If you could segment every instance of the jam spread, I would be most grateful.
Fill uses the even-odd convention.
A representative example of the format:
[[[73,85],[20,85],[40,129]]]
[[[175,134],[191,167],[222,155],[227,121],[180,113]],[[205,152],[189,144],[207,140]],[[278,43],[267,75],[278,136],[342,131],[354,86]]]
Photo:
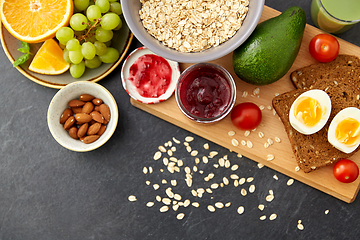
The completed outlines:
[[[172,76],[172,70],[170,65],[167,60],[159,56],[152,54],[147,54],[138,58],[132,65],[129,70],[129,79],[136,87],[139,94],[143,97],[152,98],[156,98],[160,96],[166,92],[170,84]]]
[[[211,67],[201,67],[203,68],[198,68],[188,74],[183,81],[180,90],[180,98],[184,108],[188,110],[189,113],[197,117],[204,118],[210,118],[218,116],[225,111],[231,100],[231,87],[223,73]]]

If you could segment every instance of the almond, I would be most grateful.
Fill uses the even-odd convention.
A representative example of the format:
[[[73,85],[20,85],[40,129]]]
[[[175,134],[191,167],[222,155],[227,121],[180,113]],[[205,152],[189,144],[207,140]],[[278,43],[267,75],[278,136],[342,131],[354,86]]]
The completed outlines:
[[[80,100],[74,99],[72,101],[71,99],[68,103],[69,107],[73,108],[74,107],[82,107],[85,103],[85,102]]]
[[[96,111],[94,111],[90,113],[90,115],[94,121],[95,120],[96,122],[103,123],[104,121],[104,117],[101,115],[102,114]]]
[[[76,121],[80,123],[80,124],[83,123],[89,122],[93,119],[92,118],[89,114],[83,113],[79,113],[75,114],[75,117]]]
[[[84,137],[87,132],[89,125],[88,123],[85,123],[81,125],[78,130],[77,134],[79,138],[80,138]]]
[[[85,102],[87,102],[92,101],[95,97],[89,94],[84,94],[80,95],[79,99]]]
[[[87,113],[88,114],[92,112],[94,108],[94,106],[92,102],[86,102],[84,106],[82,107],[82,111],[83,113]]]
[[[108,105],[104,104],[101,104],[99,107],[100,112],[103,116],[106,121],[110,121],[111,114],[110,111],[110,107],[109,109]]]
[[[71,108],[74,114],[81,113],[82,113],[82,107],[73,107]]]
[[[71,109],[70,108],[66,108],[68,109],[65,109],[60,118],[60,124],[64,124],[69,117],[73,115],[73,113]]]
[[[72,137],[74,139],[78,139],[78,138],[77,134],[78,130],[76,126],[72,126],[69,130],[69,134],[71,138]]]
[[[100,128],[100,129],[97,133],[97,135],[101,136],[105,131],[106,129],[106,125],[102,125]]]
[[[97,122],[97,123],[92,124],[88,129],[87,134],[88,135],[93,135],[97,134],[100,129],[102,125],[102,124]]]
[[[97,140],[100,136],[98,135],[89,135],[91,136],[87,136],[82,139],[82,142],[86,144],[92,143],[93,142]]]
[[[74,125],[75,121],[75,120],[74,116],[70,116],[66,121],[67,122],[65,122],[63,127],[65,128],[63,129],[68,129]]]
[[[101,105],[103,102],[102,100],[98,98],[94,98],[92,101],[93,104],[97,106]]]

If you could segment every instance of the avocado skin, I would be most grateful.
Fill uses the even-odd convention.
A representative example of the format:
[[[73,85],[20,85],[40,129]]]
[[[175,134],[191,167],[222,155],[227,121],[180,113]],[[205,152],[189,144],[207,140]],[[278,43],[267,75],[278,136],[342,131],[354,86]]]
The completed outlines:
[[[292,6],[278,16],[267,20],[259,24],[255,29],[251,36],[240,46],[233,52],[233,67],[236,74],[240,79],[251,84],[258,85],[266,85],[275,82],[285,75],[291,67],[297,56],[300,48],[306,24],[306,15],[303,9],[297,6]]]

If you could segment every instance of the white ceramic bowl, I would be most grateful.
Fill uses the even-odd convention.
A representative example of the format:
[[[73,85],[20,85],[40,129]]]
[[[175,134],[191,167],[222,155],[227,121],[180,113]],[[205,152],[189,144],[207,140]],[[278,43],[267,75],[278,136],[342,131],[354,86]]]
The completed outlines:
[[[117,104],[111,93],[105,88],[99,84],[86,81],[80,81],[78,82],[70,83],[57,92],[51,101],[48,110],[47,119],[50,132],[57,142],[64,147],[70,150],[78,152],[86,152],[98,148],[107,142],[113,134],[117,126],[118,120],[118,109]],[[68,108],[68,102],[73,99],[78,99],[80,95],[86,93],[103,100],[103,102],[109,106],[111,114],[111,118],[104,133],[97,140],[90,144],[86,144],[78,140],[71,138],[66,130],[64,130],[63,125],[59,122],[62,114],[65,109]]]
[[[122,65],[121,76],[122,84],[127,93],[135,100],[140,101],[138,102],[149,104],[153,104],[161,102],[166,100],[171,97],[175,90],[177,82],[180,76],[180,70],[179,65],[177,62],[165,59],[169,64],[172,70],[172,77],[171,82],[166,92],[160,96],[156,98],[149,98],[141,96],[138,92],[136,87],[129,79],[129,69],[138,58],[144,55],[151,54],[155,54],[145,47],[141,47],[131,52]]]
[[[121,4],[124,17],[130,29],[137,39],[145,46],[155,53],[167,59],[179,62],[188,63],[208,62],[222,57],[232,52],[238,47],[251,35],[258,23],[262,14],[265,0],[249,0],[249,10],[242,26],[232,38],[219,45],[200,52],[196,52],[186,53],[175,50],[166,46],[149,34],[143,26],[140,18],[139,11],[141,8],[141,2],[138,0],[121,0]]]

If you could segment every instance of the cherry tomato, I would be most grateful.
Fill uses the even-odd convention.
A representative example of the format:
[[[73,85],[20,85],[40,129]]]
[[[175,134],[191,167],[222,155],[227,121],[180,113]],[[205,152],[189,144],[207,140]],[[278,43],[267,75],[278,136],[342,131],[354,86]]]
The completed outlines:
[[[232,122],[238,129],[245,130],[251,130],[256,128],[260,123],[262,119],[262,113],[260,109],[256,104],[249,102],[245,102],[239,104],[234,107],[231,113],[231,118]]]
[[[346,159],[342,159],[335,164],[333,168],[333,173],[336,179],[344,183],[350,183],[356,180],[359,174],[359,169],[357,165],[357,164],[350,160]]]
[[[334,36],[327,34],[319,34],[312,38],[310,42],[309,47],[309,51],[313,58],[320,62],[329,62],[334,60],[338,55],[340,46],[338,41]]]

